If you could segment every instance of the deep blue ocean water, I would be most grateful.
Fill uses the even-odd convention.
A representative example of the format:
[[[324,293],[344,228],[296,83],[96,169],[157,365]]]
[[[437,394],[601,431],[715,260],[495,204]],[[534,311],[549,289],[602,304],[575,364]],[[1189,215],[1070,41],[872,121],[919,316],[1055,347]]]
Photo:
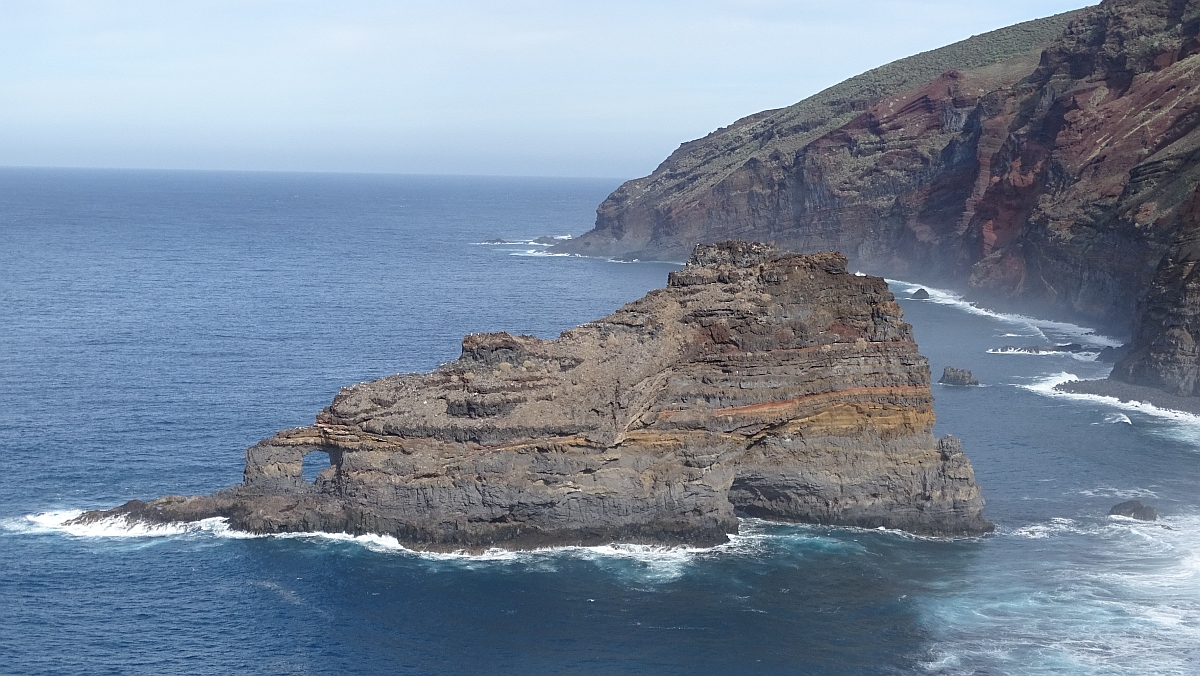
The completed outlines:
[[[0,674],[1200,674],[1200,418],[1049,392],[1067,374],[1100,378],[1109,368],[1081,356],[988,353],[1001,346],[1077,340],[1097,347],[1114,342],[1076,326],[983,312],[937,289],[929,301],[908,300],[913,284],[892,282],[936,376],[946,364],[973,369],[983,388],[935,387],[938,433],[961,436],[999,531],[981,539],[937,541],[886,532],[747,522],[730,544],[709,550],[606,547],[475,557],[414,554],[381,537],[242,537],[215,521],[151,534],[117,528],[67,529],[58,525],[77,511],[172,493],[206,493],[240,481],[244,448],[282,428],[309,423],[342,385],[403,371],[424,371],[457,356],[463,333],[502,330],[551,337],[663,285],[672,265],[547,256],[534,244],[478,244],[582,233],[616,181],[337,175],[0,169],[0,422],[5,434],[0,512]],[[1105,516],[1111,504],[1133,496],[1158,507],[1164,518],[1153,525]]]

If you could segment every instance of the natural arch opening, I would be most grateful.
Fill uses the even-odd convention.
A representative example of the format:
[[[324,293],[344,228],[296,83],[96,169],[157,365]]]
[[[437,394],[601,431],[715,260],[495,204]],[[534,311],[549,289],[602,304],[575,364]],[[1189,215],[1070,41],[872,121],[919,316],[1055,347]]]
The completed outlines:
[[[323,470],[332,466],[332,458],[328,452],[321,450],[315,450],[304,455],[303,460],[302,476],[307,483],[314,483],[319,473]]]

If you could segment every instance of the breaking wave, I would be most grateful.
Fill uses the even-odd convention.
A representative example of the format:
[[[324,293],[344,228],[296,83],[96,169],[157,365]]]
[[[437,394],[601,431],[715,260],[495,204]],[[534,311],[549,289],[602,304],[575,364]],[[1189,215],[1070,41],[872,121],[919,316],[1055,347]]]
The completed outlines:
[[[1053,351],[1047,350],[1043,351],[1031,350],[1027,348],[1013,347],[1004,347],[1000,348],[992,348],[985,351],[990,354],[1022,355],[1039,357],[1050,356],[1064,356],[1069,357],[1078,361],[1089,362],[1095,362],[1100,353],[1096,351],[1070,352],[1068,351]]]
[[[930,302],[954,307],[970,314],[989,317],[1006,323],[1020,326],[1028,330],[1030,336],[1052,342],[1058,337],[1069,337],[1082,344],[1099,347],[1119,347],[1122,343],[1116,339],[1096,333],[1094,329],[1070,323],[1034,318],[1019,314],[999,312],[979,307],[972,302],[964,300],[962,295],[948,290],[934,288],[899,280],[886,279],[887,283],[900,292],[896,294],[899,299],[905,299],[918,289],[924,288],[929,294],[929,298],[920,302]],[[1023,334],[1014,334],[1010,337],[1016,337]]]
[[[1166,517],[1163,524],[1118,517],[1083,519],[1058,518],[998,532],[999,537],[1044,553],[1022,566],[997,574],[994,579],[978,580],[979,592],[967,599],[941,600],[929,603],[926,609],[938,630],[927,660],[921,665],[926,672],[940,674],[1005,673],[1140,674],[1193,674],[1200,645],[1200,515]],[[1052,560],[1056,553],[1079,547],[1079,541],[1092,541],[1096,556],[1086,564]]]
[[[571,559],[591,562],[601,566],[621,564],[632,568],[628,572],[645,581],[663,581],[680,577],[691,565],[716,557],[756,559],[780,548],[833,551],[864,550],[853,536],[867,534],[890,538],[923,540],[927,538],[889,529],[841,528],[778,523],[754,518],[740,518],[739,534],[729,536],[729,542],[710,547],[670,546],[613,543],[595,546],[564,546],[518,551],[494,548],[481,552],[436,552],[411,549],[389,535],[313,532],[269,534],[256,534],[233,529],[222,516],[193,522],[158,525],[146,524],[118,516],[87,524],[70,524],[83,510],[58,510],[0,521],[0,528],[15,533],[38,534],[58,534],[84,538],[163,538],[196,537],[245,539],[303,540],[319,545],[350,545],[373,552],[474,568],[480,565],[515,564],[543,569],[552,568],[556,561]]]
[[[1029,384],[1017,386],[1041,395],[1079,401],[1091,402],[1148,415],[1180,424],[1200,434],[1200,415],[1162,408],[1145,402],[1123,401],[1114,397],[1101,395],[1060,391],[1054,388],[1058,385],[1080,379],[1076,374],[1064,372],[1045,376]],[[1110,420],[1106,418],[1106,422],[1130,422],[1126,415],[1123,420],[1116,418]],[[1200,440],[1200,435],[1195,439]]]

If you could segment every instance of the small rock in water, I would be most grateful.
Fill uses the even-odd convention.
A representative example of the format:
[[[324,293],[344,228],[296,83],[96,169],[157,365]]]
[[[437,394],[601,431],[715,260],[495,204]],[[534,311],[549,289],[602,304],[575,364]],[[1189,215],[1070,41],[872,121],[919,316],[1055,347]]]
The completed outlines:
[[[938,382],[941,384],[961,386],[978,386],[979,382],[969,370],[947,366]]]
[[[1137,500],[1131,500],[1117,504],[1109,510],[1109,516],[1123,516],[1144,521],[1155,521],[1157,518],[1157,511],[1154,507],[1145,505]]]
[[[911,296],[912,299],[924,300],[930,298],[930,295],[927,290],[923,288],[919,288],[918,290],[914,292]]]
[[[1103,363],[1115,363],[1125,356],[1129,351],[1129,345],[1127,344],[1118,347],[1106,347],[1102,349],[1097,357],[1096,361]]]

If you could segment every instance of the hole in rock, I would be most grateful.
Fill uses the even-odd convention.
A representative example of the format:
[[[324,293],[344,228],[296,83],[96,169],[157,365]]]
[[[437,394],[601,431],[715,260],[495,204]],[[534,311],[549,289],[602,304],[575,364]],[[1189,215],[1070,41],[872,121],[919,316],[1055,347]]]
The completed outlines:
[[[304,479],[309,483],[314,483],[319,472],[331,466],[332,462],[331,458],[327,452],[318,450],[309,452],[304,456],[302,474]]]

